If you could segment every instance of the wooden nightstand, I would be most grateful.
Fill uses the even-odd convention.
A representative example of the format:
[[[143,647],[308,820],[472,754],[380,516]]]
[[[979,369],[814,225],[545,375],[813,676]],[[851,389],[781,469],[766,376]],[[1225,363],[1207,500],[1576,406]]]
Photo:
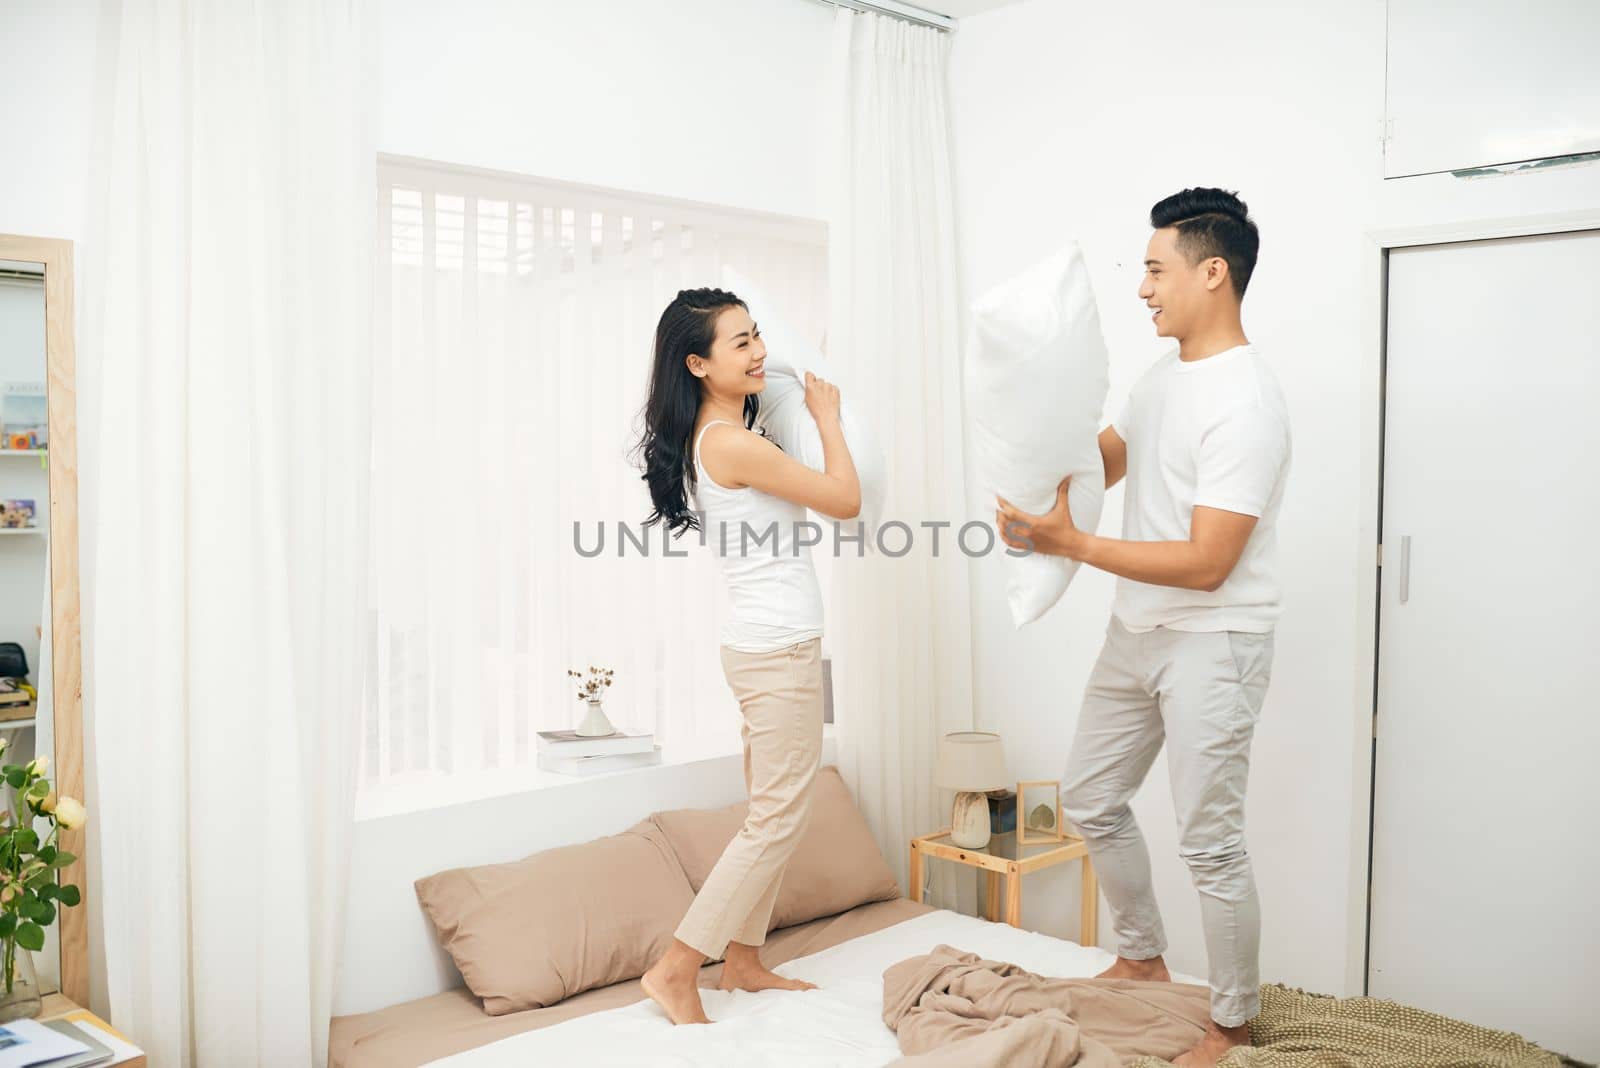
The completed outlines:
[[[980,849],[972,849],[951,844],[949,828],[940,832],[915,838],[910,842],[910,879],[912,900],[922,902],[924,858],[931,857],[963,864],[985,870],[985,919],[997,922],[1001,917],[1001,878],[1006,877],[1005,922],[1015,927],[1021,927],[1021,879],[1027,873],[1074,860],[1081,862],[1082,894],[1079,941],[1083,946],[1097,945],[1098,885],[1086,845],[1081,838],[1069,835],[1059,842],[1033,843],[1018,846],[1014,832],[993,835],[988,845]]]
[[[37,1017],[40,1021],[64,1017],[70,1017],[89,1020],[99,1027],[132,1044],[132,1041],[88,1010],[84,1009],[61,994],[48,994],[43,997],[41,1014]],[[125,1056],[121,1059],[108,1062],[108,1068],[147,1068],[147,1057],[141,1052],[136,1055]]]

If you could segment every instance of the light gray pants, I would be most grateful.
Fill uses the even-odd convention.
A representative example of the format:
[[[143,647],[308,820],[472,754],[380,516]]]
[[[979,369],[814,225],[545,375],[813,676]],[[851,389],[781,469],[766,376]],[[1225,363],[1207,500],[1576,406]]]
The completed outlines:
[[[1212,1018],[1223,1027],[1243,1024],[1259,1013],[1259,902],[1243,834],[1250,745],[1270,676],[1274,636],[1231,631],[1187,632],[1162,628],[1134,634],[1113,617],[1099,658],[1088,682],[1063,785],[1065,812],[1085,839],[1111,910],[1120,956],[1138,961],[1164,954],[1167,942],[1152,883],[1148,849],[1129,805],[1165,740],[1180,850],[1199,896],[1208,957]]]

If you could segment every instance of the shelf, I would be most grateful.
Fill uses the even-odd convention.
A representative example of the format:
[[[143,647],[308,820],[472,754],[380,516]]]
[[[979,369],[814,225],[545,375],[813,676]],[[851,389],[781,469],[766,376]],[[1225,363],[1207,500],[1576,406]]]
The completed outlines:
[[[12,720],[0,720],[0,731],[14,730],[24,728],[33,728],[36,724],[36,717],[28,717],[28,718]]]
[[[0,449],[0,457],[13,456],[17,456],[40,457],[48,455],[48,450],[44,449],[25,450],[7,449]]]
[[[47,533],[46,528],[34,527],[29,527],[25,528],[0,528],[0,535],[10,535],[14,536],[23,535],[43,535]]]

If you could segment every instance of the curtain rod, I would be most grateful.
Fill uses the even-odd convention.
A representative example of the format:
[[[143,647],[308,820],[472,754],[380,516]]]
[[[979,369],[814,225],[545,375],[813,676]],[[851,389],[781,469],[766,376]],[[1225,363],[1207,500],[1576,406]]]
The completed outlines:
[[[834,8],[842,7],[860,11],[892,16],[916,24],[930,27],[945,32],[954,32],[958,21],[952,17],[923,9],[897,0],[812,0]]]

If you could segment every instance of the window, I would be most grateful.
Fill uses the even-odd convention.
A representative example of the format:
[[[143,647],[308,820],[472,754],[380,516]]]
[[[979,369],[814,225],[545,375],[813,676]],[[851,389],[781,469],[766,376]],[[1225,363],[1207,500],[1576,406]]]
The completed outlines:
[[[619,558],[617,522],[637,533],[650,510],[648,494],[629,457],[648,380],[656,320],[680,288],[719,284],[726,264],[787,301],[782,314],[816,338],[822,337],[826,252],[822,223],[540,180],[386,158],[380,163],[369,670],[361,771],[364,790],[533,764],[536,731],[574,726],[581,710],[566,669],[605,666],[617,672],[604,708],[618,728],[653,731],[664,745],[694,747],[738,744],[738,713],[722,677],[717,648],[725,598],[713,557],[690,535],[674,543],[687,557],[662,559],[663,534],[653,528],[645,556],[630,542]],[[574,523],[591,549],[603,523],[605,552],[586,560],[574,546]]]

